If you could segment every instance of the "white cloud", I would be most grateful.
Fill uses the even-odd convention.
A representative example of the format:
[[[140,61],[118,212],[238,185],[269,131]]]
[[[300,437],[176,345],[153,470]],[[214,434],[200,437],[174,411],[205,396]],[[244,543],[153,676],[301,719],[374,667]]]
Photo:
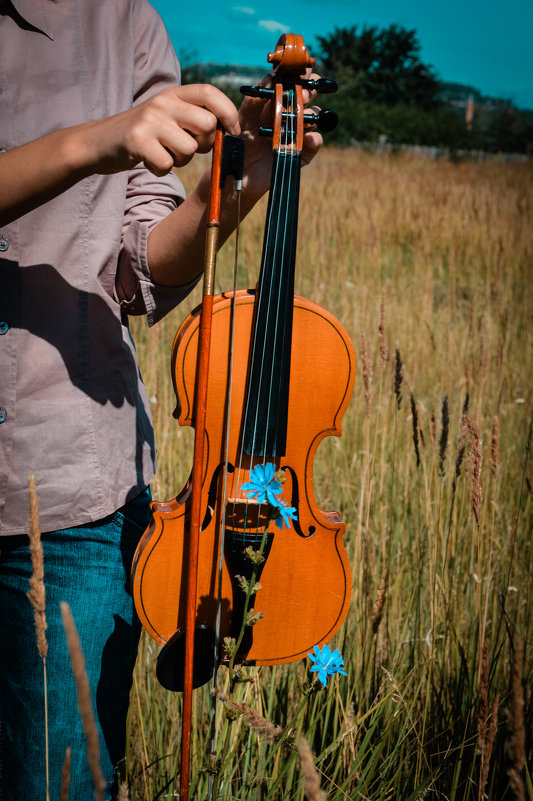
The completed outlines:
[[[276,32],[285,33],[290,33],[291,28],[281,23],[274,20],[260,20],[258,24],[261,27],[272,33],[278,33]]]
[[[241,15],[252,16],[256,14],[255,10],[253,8],[247,7],[234,7],[233,6],[232,11],[239,15]]]

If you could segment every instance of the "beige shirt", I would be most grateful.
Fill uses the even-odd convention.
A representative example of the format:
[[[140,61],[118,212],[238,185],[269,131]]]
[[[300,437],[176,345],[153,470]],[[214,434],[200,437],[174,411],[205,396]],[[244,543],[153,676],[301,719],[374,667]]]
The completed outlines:
[[[176,207],[185,194],[175,175],[157,179],[141,166],[127,173],[110,176],[92,175],[51,201],[0,230],[0,534],[19,534],[28,531],[28,474],[34,471],[43,532],[94,521],[112,512],[147,486],[155,471],[155,450],[148,401],[140,377],[126,314],[147,314],[150,326],[185,296],[192,286],[173,289],[153,284],[146,258],[146,239],[151,227]],[[0,4],[0,148],[10,149],[57,129],[114,114],[179,80],[179,65],[160,18],[147,0],[15,0]]]

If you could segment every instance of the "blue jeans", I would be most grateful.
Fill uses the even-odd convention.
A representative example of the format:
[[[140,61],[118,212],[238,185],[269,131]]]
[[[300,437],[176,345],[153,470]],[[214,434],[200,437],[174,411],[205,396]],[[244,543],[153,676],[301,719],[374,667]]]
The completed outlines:
[[[72,749],[70,798],[76,801],[94,801],[94,792],[86,757],[86,743],[77,707],[77,692],[72,674],[60,612],[60,601],[66,601],[69,605],[81,639],[100,738],[100,761],[104,775],[109,784],[107,799],[112,796],[115,773],[124,759],[126,736],[126,717],[141,625],[134,611],[130,585],[130,568],[136,545],[149,520],[150,492],[146,490],[112,515],[95,523],[43,534],[48,652],[47,659],[50,798],[59,799],[62,767],[67,745]],[[33,610],[26,596],[32,571],[29,548],[24,538],[8,538],[8,543],[0,542],[0,801],[26,801],[45,798],[45,738],[42,661],[38,653],[34,629]]]

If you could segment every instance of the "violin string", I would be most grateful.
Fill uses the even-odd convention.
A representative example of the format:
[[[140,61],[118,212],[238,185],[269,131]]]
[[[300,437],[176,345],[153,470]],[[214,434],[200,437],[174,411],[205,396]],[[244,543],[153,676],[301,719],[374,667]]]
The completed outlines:
[[[268,292],[267,296],[268,300],[266,316],[269,320],[272,303],[275,302],[274,273],[272,269],[269,276]],[[280,232],[279,219],[275,231],[275,237],[272,257],[272,261],[275,263],[278,256],[278,249]],[[265,391],[262,385],[260,390],[268,392],[268,401],[266,419],[269,420],[270,407],[272,398],[272,373],[270,377],[270,382]],[[261,376],[264,376],[264,369],[267,345],[267,340],[265,336],[262,343],[261,366]],[[258,426],[259,405],[256,405],[254,425],[253,428],[254,434],[252,452],[255,452],[255,438]],[[282,190],[285,186],[286,159],[278,159],[278,173],[279,171],[279,165],[282,161],[282,176],[280,182]],[[279,314],[279,301],[276,310],[276,324],[274,334],[274,341],[272,344],[272,349],[275,353],[275,348],[277,336],[277,321]],[[265,435],[264,442],[264,451],[261,455],[264,463],[267,456],[266,450],[267,444]],[[279,203],[280,211],[282,207],[283,194]]]
[[[258,420],[257,419],[258,410],[256,405],[255,419],[253,424],[252,445],[248,470],[251,471],[255,465],[255,444]],[[269,210],[265,224],[264,241],[269,242],[274,217],[273,204],[269,204]],[[234,485],[236,490],[233,494],[235,499],[237,498],[237,489],[242,485],[243,455],[241,450]],[[251,393],[247,391],[241,431],[246,429],[250,412]],[[249,519],[250,505],[245,503],[242,525],[243,546],[244,546]],[[272,186],[278,186],[279,178],[281,141],[277,151],[278,156],[272,182]],[[261,347],[256,335],[252,335],[252,349],[249,364],[254,363],[257,348]],[[262,347],[261,362],[264,363],[266,341],[263,340]],[[271,284],[268,291],[269,305],[272,292],[272,274],[270,280]],[[257,514],[256,527],[259,528],[260,507],[257,507]],[[262,461],[265,462],[266,454],[262,454]],[[256,289],[256,303],[258,296],[258,289]],[[234,502],[234,514],[235,512],[235,500]]]
[[[294,122],[295,94],[293,88],[286,92],[286,103],[288,110],[282,130],[283,136],[278,147],[275,174],[272,180],[275,186],[281,187],[281,195],[275,208],[271,206],[265,229],[265,238],[270,238],[275,212],[277,216],[271,260],[282,259],[287,239],[289,210],[293,183],[294,157],[280,158],[283,148],[285,153],[294,142],[295,126]],[[274,287],[274,272],[271,270],[268,280],[268,285],[264,284],[263,291],[267,299],[267,319],[269,316],[272,303],[276,303],[273,351],[275,352],[278,338],[280,334],[280,304],[282,299],[279,290],[279,283]],[[266,451],[267,446],[266,437],[263,448],[264,453],[256,454],[255,442],[259,423],[258,418],[259,410],[256,404],[254,424],[252,428],[251,469],[254,465],[254,457],[258,456],[264,463],[268,455]],[[267,387],[260,386],[260,390],[268,393],[267,410],[267,419],[269,419],[273,393],[276,383],[274,374],[271,369]],[[260,344],[254,336],[252,359],[255,354],[255,347],[262,347],[261,356],[261,374],[263,376],[266,350],[266,337]],[[249,400],[248,398],[245,411],[244,424],[246,425],[249,409]],[[248,507],[245,507],[244,533],[248,522]],[[284,215],[282,220],[280,212]]]
[[[231,426],[232,394],[234,359],[235,320],[238,264],[239,242],[241,193],[237,192],[236,227],[233,276],[233,290],[231,302],[229,346],[229,363],[227,375],[224,454],[222,503],[220,513],[220,539],[218,559],[217,596],[212,684],[213,688],[213,700],[211,708],[210,734],[212,753],[215,749],[216,733],[216,696],[218,672],[218,667],[220,656],[220,640],[222,609],[222,583],[224,563],[226,524],[227,517],[225,500],[227,496],[230,434]]]
[[[274,211],[271,204],[265,224],[264,238],[266,242],[270,239],[274,216]],[[254,468],[255,443],[257,427],[257,408],[256,410],[256,418],[254,422],[252,444],[250,459],[250,469]],[[280,161],[279,154],[281,151],[281,142],[277,151],[278,157],[276,161],[275,173],[272,178],[272,185],[277,186],[279,182]],[[243,430],[246,428],[250,412],[250,392],[247,395],[243,418]],[[252,351],[250,360],[250,364],[255,360],[257,348],[261,347],[261,343],[259,343],[255,335],[252,340]],[[237,487],[241,485],[242,453],[241,453],[239,462]],[[264,358],[266,342],[263,339],[262,348],[261,360],[264,364]],[[272,283],[271,284],[268,291],[269,303],[272,292]],[[264,460],[267,454],[261,454]],[[272,282],[272,275],[269,280]]]
[[[293,116],[294,94],[293,90],[289,90],[286,94],[290,98],[287,104],[290,110],[285,120],[290,119],[290,127],[286,122],[282,129],[284,138],[278,149],[278,157],[276,167],[276,175],[274,180],[275,186],[281,186],[282,193],[277,206],[278,217],[273,245],[272,260],[278,259],[283,250],[286,239],[287,225],[292,169],[292,159],[278,158],[283,146],[286,150],[293,133]],[[275,317],[276,321],[273,346],[273,350],[275,351],[279,331],[280,309],[280,300],[279,285],[274,287],[274,274],[271,270],[268,287],[264,289],[268,299],[267,308],[267,317],[269,317],[272,303],[276,303]],[[264,391],[268,392],[267,416],[269,420],[273,389],[275,384],[274,377],[271,371],[269,384]],[[256,406],[253,430],[253,440],[252,453],[255,453],[255,437],[258,427],[258,418],[259,410]],[[263,376],[267,342],[265,338],[262,343],[261,364],[261,374]],[[265,236],[270,236],[270,230],[275,212],[271,209]],[[285,219],[280,227],[279,211],[285,211]],[[286,178],[287,166],[289,160],[289,184]],[[260,455],[264,461],[268,455],[266,452]],[[279,174],[281,168],[281,180]]]
[[[283,193],[280,199],[279,207],[284,214],[283,224],[276,227],[276,238],[274,248],[274,260],[281,259],[286,247],[291,189],[292,191],[293,157],[283,158],[283,175],[281,183]],[[282,299],[278,286],[274,287],[274,281],[273,274],[271,274],[269,293],[269,308],[272,301],[276,304],[275,315],[276,321],[272,348],[275,353],[280,333],[280,323],[284,326],[285,320],[280,310]],[[287,92],[288,99],[287,103],[288,111],[285,124],[285,139],[284,144],[286,148],[294,142],[294,89]],[[275,381],[274,374],[271,370],[268,392],[267,419],[270,419],[270,411],[273,400],[274,390],[279,388],[279,382]],[[288,163],[288,181],[285,176],[287,172]]]
[[[265,241],[269,241],[274,233],[274,241],[271,258],[278,259],[282,257],[287,239],[289,208],[293,185],[293,157],[281,158],[282,149],[286,151],[294,142],[295,126],[294,122],[295,94],[293,88],[286,92],[288,112],[282,125],[282,134],[277,150],[276,166],[272,180],[273,186],[281,187],[281,196],[276,208],[271,203],[265,226]],[[276,303],[275,317],[274,352],[280,331],[280,309],[281,297],[278,287],[274,287],[274,276],[271,270],[267,286],[265,280],[261,291],[266,291],[268,318],[272,303]],[[267,436],[264,440],[263,453],[257,455],[255,448],[259,409],[256,403],[255,416],[252,429],[252,445],[248,470],[252,470],[256,463],[266,462]],[[241,449],[233,481],[233,518],[237,519],[235,512],[238,490],[241,485],[243,468],[243,454]],[[262,368],[264,367],[266,350],[266,336],[261,343],[255,334],[252,338],[252,350],[250,365],[254,360],[257,348],[263,348],[258,352],[261,357]],[[246,533],[252,508],[245,503],[242,524],[243,548],[245,544]],[[251,393],[247,393],[242,423],[242,431],[246,428],[250,411]],[[276,383],[272,370],[267,388],[269,412]],[[259,505],[253,527],[258,529],[261,510]],[[280,220],[280,210],[283,214],[283,220]],[[226,489],[222,497],[227,498]],[[259,391],[265,391],[262,385]]]
[[[258,463],[265,462],[266,457],[266,453],[260,454],[255,453],[256,436],[258,424],[258,405],[256,404],[250,459],[250,470],[254,468],[256,455],[258,458]],[[266,338],[263,339],[262,343],[259,343],[257,336],[253,336],[253,346],[252,357],[250,364],[255,360],[256,349],[262,346],[261,359],[261,375],[263,374],[266,346]],[[265,228],[265,241],[269,241],[274,218],[273,203],[270,208]],[[275,173],[273,177],[273,185],[277,187],[279,180],[280,163],[279,154],[281,151],[281,143],[277,151],[278,157],[276,163]],[[243,430],[247,423],[250,410],[250,399],[251,393],[247,393],[247,398]],[[268,297],[267,318],[272,295],[272,271],[269,277],[270,283],[267,296]],[[248,520],[248,504],[245,508],[243,531],[245,536]],[[258,511],[258,518],[257,523],[259,523],[260,508]],[[241,455],[241,464],[242,462],[242,453]]]
[[[281,254],[285,253],[287,242],[290,209],[292,204],[293,174],[294,171],[293,166],[294,158],[292,154],[289,158],[284,158],[284,172],[286,172],[286,162],[288,162],[288,169],[289,175],[288,180],[283,181],[285,196],[281,205],[285,215],[279,239],[276,244],[281,250]],[[281,293],[277,290],[277,298],[276,321],[274,343],[274,350],[279,337],[284,335],[284,331],[280,331],[280,324],[283,329],[287,322],[286,315],[282,313],[281,306],[282,300]],[[290,120],[286,137],[286,141],[292,146],[294,142],[294,102],[295,96],[294,89],[290,91],[289,113],[288,120]],[[269,409],[275,382],[273,373],[271,375],[271,384],[269,388]]]

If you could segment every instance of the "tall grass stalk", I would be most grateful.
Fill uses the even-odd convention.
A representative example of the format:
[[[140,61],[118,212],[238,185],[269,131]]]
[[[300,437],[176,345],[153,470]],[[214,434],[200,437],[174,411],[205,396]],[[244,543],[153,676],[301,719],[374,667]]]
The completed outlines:
[[[46,659],[48,651],[48,644],[46,636],[47,623],[46,618],[46,598],[44,578],[44,560],[39,519],[38,500],[34,476],[31,472],[28,483],[30,507],[29,528],[30,551],[32,564],[32,576],[30,580],[30,589],[27,595],[33,609],[37,646],[43,667],[43,690],[44,710],[46,798],[49,801],[49,776],[48,701]]]

